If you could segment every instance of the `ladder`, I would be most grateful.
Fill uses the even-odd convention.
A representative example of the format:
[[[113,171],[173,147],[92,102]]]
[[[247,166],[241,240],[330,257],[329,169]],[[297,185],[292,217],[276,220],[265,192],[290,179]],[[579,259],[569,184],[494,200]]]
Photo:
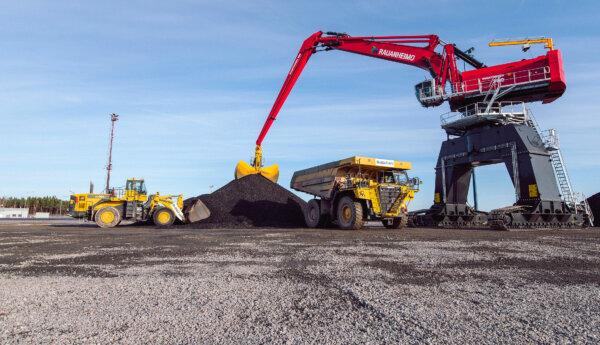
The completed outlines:
[[[574,194],[572,188],[569,176],[568,175],[560,149],[555,150],[551,151],[550,157],[555,173],[556,179],[558,183],[560,191],[564,201],[570,204],[575,204],[576,202]]]
[[[510,92],[516,85],[511,85],[502,90],[502,84],[505,79],[500,76],[496,76],[492,81],[490,87],[484,97],[482,102],[487,104],[485,111],[485,115],[489,113],[495,101],[499,98]]]
[[[535,118],[530,108],[528,107],[525,109],[526,115],[525,123],[530,127],[534,128],[540,137],[542,137],[542,134],[536,119]]]
[[[556,130],[552,129],[542,132],[539,128],[539,126],[533,114],[529,108],[526,109],[527,114],[527,118],[526,122],[530,127],[534,128],[542,140],[546,149],[550,152],[550,159],[555,173],[555,177],[559,188],[562,199],[569,204],[576,208],[577,198],[573,191],[572,186],[566,167],[565,163],[560,150],[559,139]]]
[[[583,212],[587,215],[588,225],[593,226],[594,217],[586,197],[581,193],[574,192],[572,186],[560,148],[559,139],[555,129],[551,129],[543,132],[539,130],[538,124],[530,109],[528,107],[526,110],[527,117],[526,124],[535,129],[542,140],[546,149],[550,152],[550,159],[555,173],[555,177],[558,184],[563,201],[570,205],[577,214],[578,206],[583,208]]]

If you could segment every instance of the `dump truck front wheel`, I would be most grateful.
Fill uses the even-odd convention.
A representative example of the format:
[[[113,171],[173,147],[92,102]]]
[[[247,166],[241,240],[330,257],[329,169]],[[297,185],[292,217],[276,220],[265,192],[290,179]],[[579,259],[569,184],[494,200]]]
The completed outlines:
[[[153,221],[155,225],[160,226],[169,226],[173,224],[175,220],[175,216],[172,210],[169,209],[165,207],[164,207],[155,211],[153,215]]]
[[[401,229],[406,227],[408,222],[408,218],[409,217],[405,216],[404,217],[400,217],[391,219],[386,219],[382,220],[382,222],[385,228],[390,229]]]
[[[103,228],[109,228],[117,226],[121,220],[121,215],[119,211],[115,208],[111,206],[106,206],[108,207],[104,207],[97,211],[94,218],[97,225]]]
[[[362,228],[364,224],[363,213],[363,208],[361,203],[356,201],[348,196],[344,196],[339,200],[336,211],[338,224],[341,229],[350,229],[357,230]]]

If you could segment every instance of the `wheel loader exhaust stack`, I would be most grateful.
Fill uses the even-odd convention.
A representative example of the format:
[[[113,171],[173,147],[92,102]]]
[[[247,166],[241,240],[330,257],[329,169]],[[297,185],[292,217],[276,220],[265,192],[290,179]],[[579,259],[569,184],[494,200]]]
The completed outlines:
[[[255,156],[253,161],[251,165],[244,161],[239,161],[236,167],[235,172],[235,179],[239,179],[245,176],[255,174],[259,174],[275,183],[277,182],[279,175],[279,166],[276,164],[270,166],[264,167],[262,165],[262,150],[261,145],[256,145],[255,152]]]

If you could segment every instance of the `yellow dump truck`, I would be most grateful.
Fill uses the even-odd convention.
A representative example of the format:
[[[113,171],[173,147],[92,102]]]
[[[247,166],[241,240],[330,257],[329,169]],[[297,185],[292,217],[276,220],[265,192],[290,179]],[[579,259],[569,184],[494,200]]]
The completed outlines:
[[[143,179],[132,178],[127,180],[125,188],[121,190],[116,190],[110,194],[72,194],[69,213],[73,217],[95,221],[99,227],[116,227],[123,219],[136,222],[151,221],[158,226],[167,226],[173,224],[176,220],[184,221],[183,206],[183,194],[178,196],[154,194],[148,195]]]
[[[419,189],[420,180],[416,178],[409,178],[407,171],[412,168],[411,163],[399,161],[366,157],[356,156],[294,172],[291,182],[292,189],[313,195],[315,198],[309,201],[305,213],[306,224],[310,227],[327,226],[335,222],[341,229],[360,229],[367,220],[380,220],[386,228],[397,229],[406,226],[408,219],[407,209],[409,203]]]

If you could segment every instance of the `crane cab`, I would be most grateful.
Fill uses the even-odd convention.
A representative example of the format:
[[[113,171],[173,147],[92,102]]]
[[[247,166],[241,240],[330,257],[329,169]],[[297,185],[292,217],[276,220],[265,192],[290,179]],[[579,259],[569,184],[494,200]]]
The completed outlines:
[[[436,83],[434,79],[429,79],[415,85],[415,91],[416,97],[423,107],[440,106],[444,101],[443,94],[438,93],[436,87]]]

